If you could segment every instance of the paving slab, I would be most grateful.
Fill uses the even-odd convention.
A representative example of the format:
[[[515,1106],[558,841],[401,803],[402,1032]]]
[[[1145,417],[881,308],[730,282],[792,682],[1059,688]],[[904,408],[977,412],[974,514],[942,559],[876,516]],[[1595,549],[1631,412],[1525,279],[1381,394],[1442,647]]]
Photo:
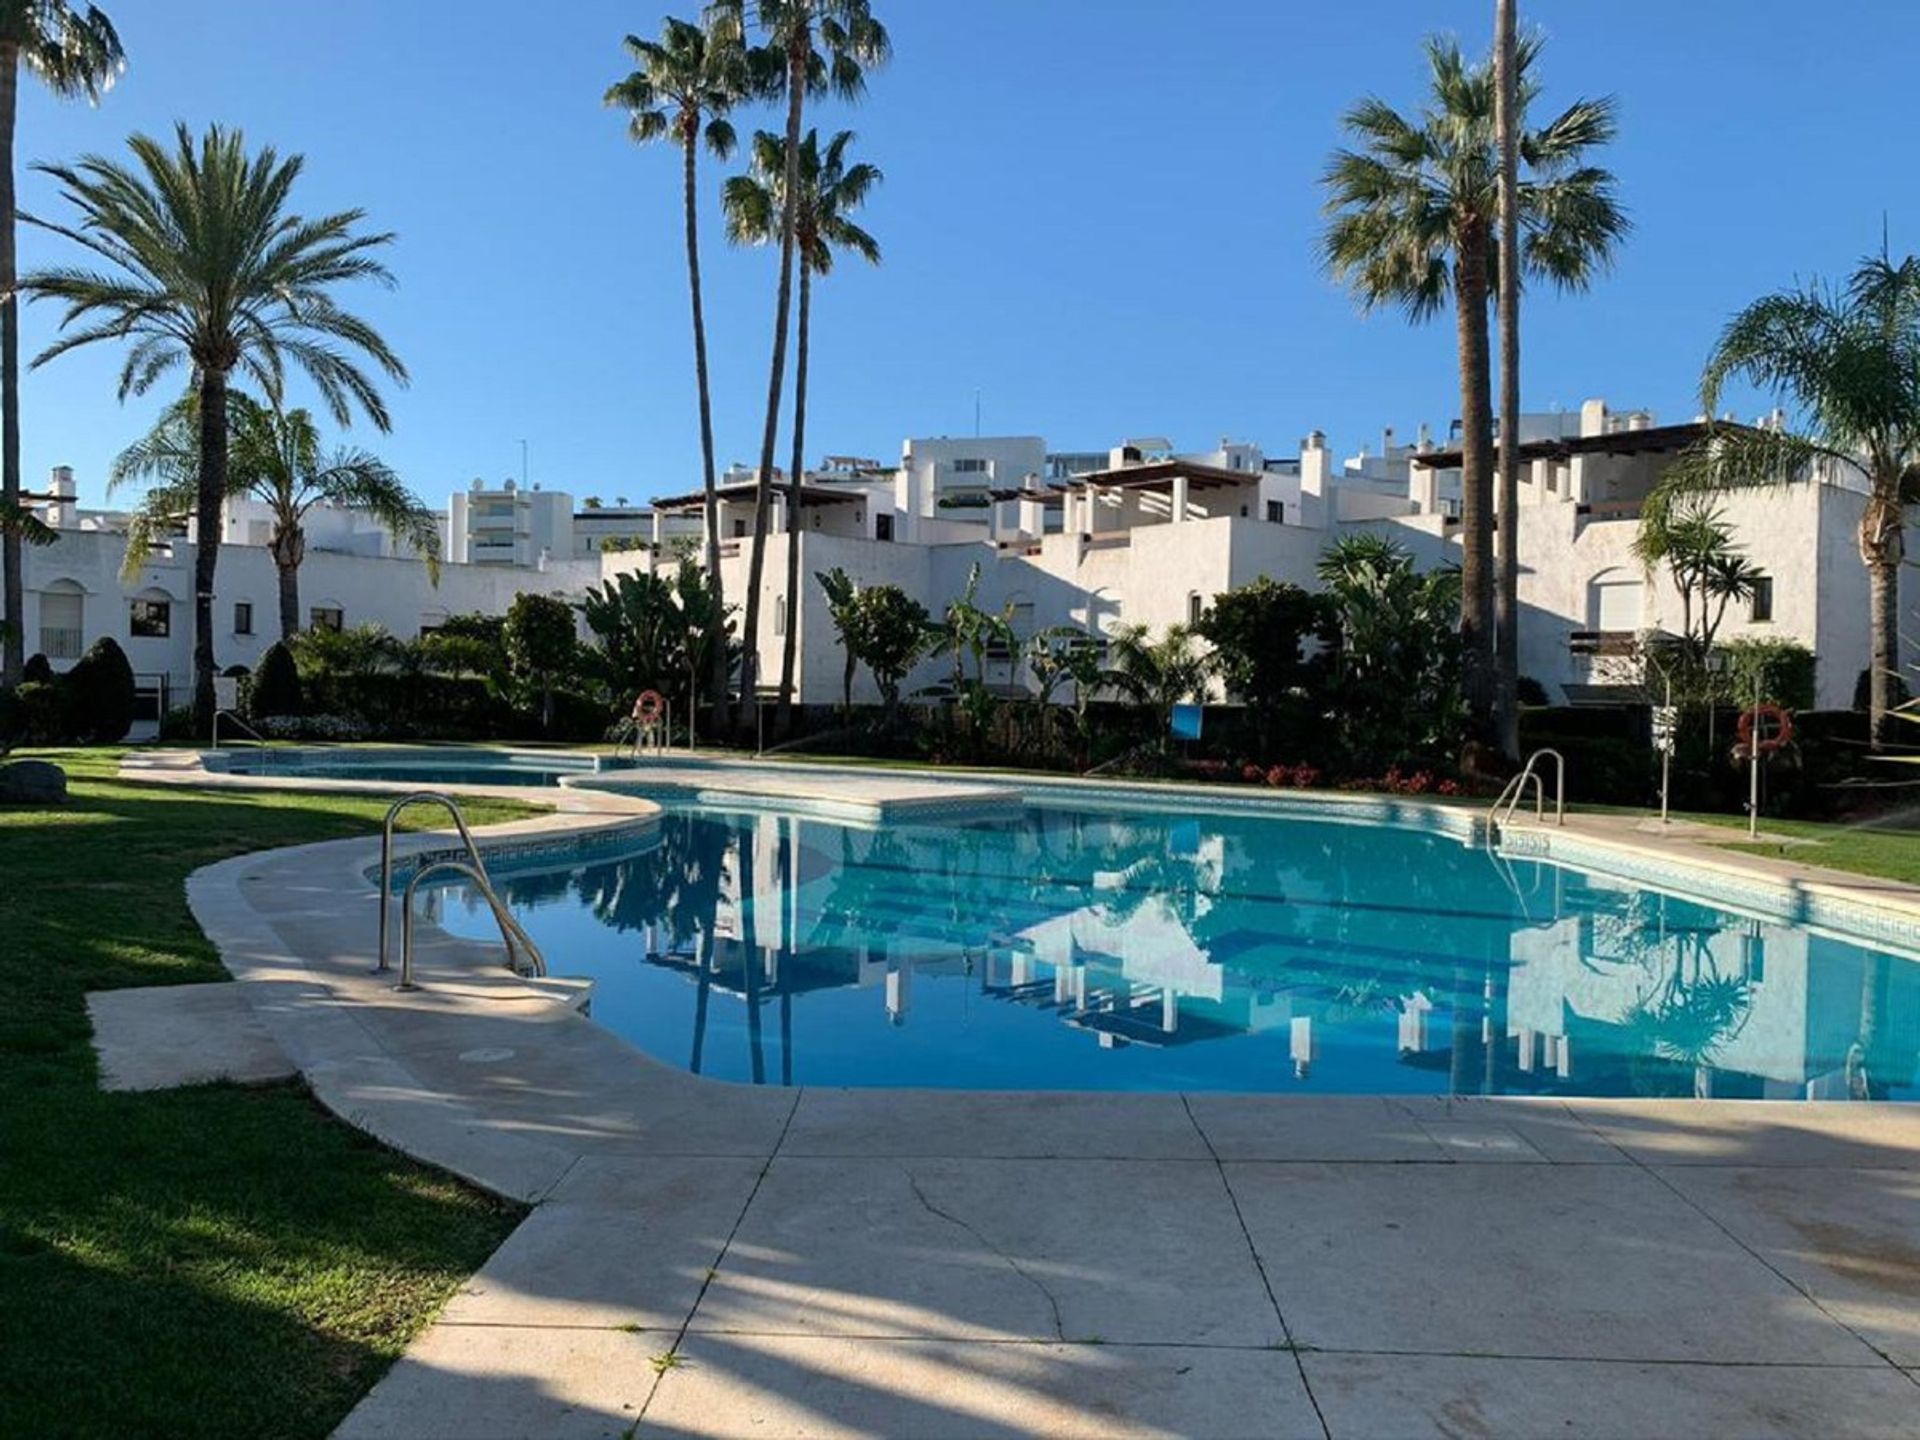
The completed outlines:
[[[1215,1166],[1176,1161],[780,1159],[774,1160],[691,1324],[694,1330],[823,1335],[1268,1345],[1284,1338]]]
[[[1050,1157],[1208,1160],[1209,1152],[1178,1094],[1000,1093],[989,1095],[956,1091],[808,1087],[803,1093],[782,1146],[783,1156],[916,1156],[1034,1158]]]
[[[1233,1163],[1225,1173],[1297,1342],[1324,1349],[1656,1361],[1870,1363],[1874,1353],[1648,1172],[1629,1166],[1481,1165],[1287,1165]]]
[[[1644,1364],[1584,1361],[1307,1354],[1301,1362],[1333,1440],[1364,1437],[1368,1440],[1530,1440],[1549,1435],[1570,1440],[1666,1440],[1686,1436],[1773,1440],[1911,1440],[1920,1408],[1920,1390],[1893,1368]]]
[[[613,1330],[438,1325],[425,1332],[334,1432],[334,1440],[533,1440],[617,1440],[630,1432],[657,1378],[651,1357],[667,1350],[662,1338]]]
[[[762,1163],[743,1159],[666,1157],[636,1165],[587,1160],[568,1174],[448,1304],[438,1323],[532,1326],[628,1327],[666,1332],[668,1342],[686,1321],[758,1178]]]
[[[1300,1097],[1193,1093],[1185,1097],[1194,1120],[1221,1159],[1277,1161],[1432,1162],[1446,1159],[1440,1147],[1406,1105],[1385,1097],[1365,1096]]]
[[[1910,1171],[1830,1171],[1795,1168],[1740,1169],[1673,1167],[1661,1171],[1665,1179],[1809,1294],[1831,1314],[1901,1366],[1920,1366],[1920,1174]]]
[[[94,992],[86,997],[103,1090],[149,1090],[224,1080],[245,1083],[265,1083],[292,1077],[298,1070],[250,1005],[242,987],[229,981],[204,984],[140,987]]]
[[[1323,1433],[1290,1354],[1281,1351],[745,1336],[697,1335],[682,1347],[684,1363],[666,1372],[637,1432],[641,1436],[780,1437],[784,1440],[844,1440],[848,1437],[912,1437],[916,1440],[989,1440],[993,1437],[1042,1436],[1061,1440],[1188,1436],[1318,1440]]]
[[[1617,1147],[1644,1164],[1676,1165],[1793,1166],[1920,1169],[1920,1104],[1843,1102],[1707,1102],[1691,1100],[1634,1100],[1576,1099],[1567,1107]]]

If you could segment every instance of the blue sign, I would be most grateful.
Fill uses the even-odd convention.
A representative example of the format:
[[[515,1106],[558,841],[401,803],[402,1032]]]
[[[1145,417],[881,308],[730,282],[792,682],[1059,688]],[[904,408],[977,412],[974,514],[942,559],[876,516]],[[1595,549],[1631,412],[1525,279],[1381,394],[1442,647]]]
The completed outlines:
[[[1176,704],[1172,710],[1170,731],[1173,738],[1181,740],[1197,741],[1201,736],[1204,707],[1197,704]]]

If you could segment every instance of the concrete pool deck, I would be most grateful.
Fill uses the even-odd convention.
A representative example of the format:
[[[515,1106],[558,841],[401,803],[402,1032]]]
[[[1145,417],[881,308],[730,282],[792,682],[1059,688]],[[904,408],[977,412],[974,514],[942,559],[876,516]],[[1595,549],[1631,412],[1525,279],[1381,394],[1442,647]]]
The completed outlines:
[[[1913,1435],[1920,1423],[1920,1109],[1890,1105],[761,1089],[696,1078],[652,1060],[577,1014],[564,987],[525,983],[500,968],[497,949],[422,930],[421,991],[402,996],[368,971],[376,925],[372,842],[355,840],[240,857],[195,874],[188,898],[259,1018],[325,1104],[387,1142],[536,1208],[340,1428],[340,1436],[1302,1435]],[[506,792],[586,810],[485,831],[483,841],[606,823],[589,791]]]

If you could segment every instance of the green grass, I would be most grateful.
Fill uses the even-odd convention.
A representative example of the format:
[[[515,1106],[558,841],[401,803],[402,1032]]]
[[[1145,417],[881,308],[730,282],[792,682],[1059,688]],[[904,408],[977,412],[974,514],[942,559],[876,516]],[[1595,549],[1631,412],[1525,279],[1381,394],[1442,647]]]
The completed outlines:
[[[1712,842],[1719,848],[1920,885],[1920,831],[1881,820],[1841,825],[1762,817],[1761,833],[1787,837],[1789,842],[1730,840]],[[1746,816],[1700,815],[1686,817],[1708,824],[1745,830]]]
[[[83,999],[88,990],[227,978],[185,906],[184,881],[192,869],[245,851],[375,832],[387,802],[376,797],[198,790],[118,781],[116,751],[42,752],[69,767],[73,802],[57,810],[0,809],[0,1255],[0,1433],[25,1436],[323,1437],[515,1222],[520,1211],[396,1154],[327,1115],[301,1087],[215,1085],[138,1095],[100,1092]],[[476,800],[467,810],[477,824],[518,817],[528,808]]]

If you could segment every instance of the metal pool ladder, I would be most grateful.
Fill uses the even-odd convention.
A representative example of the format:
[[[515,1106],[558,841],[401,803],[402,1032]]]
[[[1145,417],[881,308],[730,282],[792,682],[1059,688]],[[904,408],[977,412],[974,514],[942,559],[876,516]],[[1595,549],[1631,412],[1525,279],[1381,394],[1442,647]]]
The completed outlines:
[[[412,979],[412,959],[415,892],[423,879],[435,873],[458,873],[467,876],[482,893],[500,928],[509,967],[519,974],[546,976],[545,959],[529,935],[505,907],[491,884],[487,869],[458,805],[451,796],[441,792],[419,791],[402,796],[391,805],[383,823],[381,858],[378,973],[390,972],[390,925],[394,828],[399,815],[413,804],[432,804],[444,807],[453,820],[467,853],[468,860],[444,859],[422,865],[410,877],[402,899],[402,956],[398,989],[408,992],[417,988]]]
[[[1487,812],[1486,843],[1491,849],[1501,823],[1509,821],[1531,788],[1537,820],[1544,820],[1545,786],[1538,767],[1543,758],[1552,758],[1555,769],[1554,808],[1556,826],[1564,826],[1565,761],[1561,753],[1551,747],[1534,751],[1520,772],[1509,780]]]

